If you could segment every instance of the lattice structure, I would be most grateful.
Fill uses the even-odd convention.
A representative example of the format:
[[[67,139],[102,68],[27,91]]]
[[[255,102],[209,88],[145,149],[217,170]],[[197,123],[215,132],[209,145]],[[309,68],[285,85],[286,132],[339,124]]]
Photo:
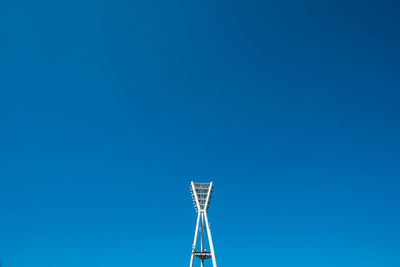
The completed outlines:
[[[201,267],[204,267],[204,261],[210,258],[212,259],[213,267],[217,267],[214,250],[211,233],[208,221],[207,212],[209,207],[212,194],[213,190],[213,183],[197,183],[191,182],[190,188],[192,196],[196,211],[198,215],[197,217],[196,228],[192,250],[190,263],[190,267],[193,267],[194,257],[195,257],[201,260]],[[211,252],[207,252],[205,248],[204,237],[205,228],[206,228],[209,243],[210,251]],[[201,236],[200,243],[200,249],[197,248],[198,233],[200,232]]]
[[[196,192],[197,198],[199,202],[200,209],[204,209],[207,211],[210,204],[213,188],[212,183],[192,183],[194,184],[194,188]],[[195,206],[196,212],[199,212],[198,208],[196,204],[196,200],[192,186],[190,187],[193,200]],[[210,196],[207,207],[205,208],[209,191],[210,191]],[[211,188],[210,186],[211,184]]]

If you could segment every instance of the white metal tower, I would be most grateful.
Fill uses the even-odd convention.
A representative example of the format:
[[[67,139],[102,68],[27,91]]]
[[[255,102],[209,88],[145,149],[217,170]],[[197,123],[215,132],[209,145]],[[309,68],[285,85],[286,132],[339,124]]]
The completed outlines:
[[[216,261],[210,228],[208,220],[207,213],[209,207],[213,189],[213,183],[197,183],[191,182],[190,188],[195,206],[196,211],[198,214],[197,218],[196,227],[190,262],[190,267],[193,267],[194,257],[200,258],[201,262],[201,267],[204,267],[204,260],[211,258],[212,259],[213,267],[217,267]],[[210,252],[207,252],[205,248],[204,237],[204,225],[206,228],[209,244]],[[201,235],[200,244],[200,249],[196,250],[197,246],[197,241],[199,231]]]

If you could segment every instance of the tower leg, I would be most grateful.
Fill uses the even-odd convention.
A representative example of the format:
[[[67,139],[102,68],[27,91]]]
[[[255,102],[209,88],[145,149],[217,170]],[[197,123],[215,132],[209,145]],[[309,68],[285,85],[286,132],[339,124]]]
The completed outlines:
[[[201,251],[204,252],[204,215],[205,214],[201,213]],[[201,267],[204,267],[204,260],[201,260]]]
[[[201,216],[201,251],[204,252],[204,215],[202,211]]]
[[[195,233],[194,237],[194,241],[192,246],[192,250],[190,262],[190,267],[193,267],[194,253],[196,248],[198,233],[199,229],[200,215],[200,211],[198,214],[197,220]]]
[[[208,237],[211,253],[212,257],[213,267],[217,267],[217,265],[214,250],[212,239],[211,233],[207,216],[207,215],[206,211],[204,214],[205,222],[207,230]]]

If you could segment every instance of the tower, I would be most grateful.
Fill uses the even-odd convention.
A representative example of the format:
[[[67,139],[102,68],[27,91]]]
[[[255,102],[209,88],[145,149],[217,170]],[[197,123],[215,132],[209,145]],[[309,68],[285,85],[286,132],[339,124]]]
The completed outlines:
[[[201,259],[201,267],[204,267],[204,261],[210,258],[212,259],[213,267],[217,267],[211,233],[207,215],[208,210],[213,190],[213,183],[195,183],[192,181],[190,185],[190,189],[197,214],[197,218],[196,227],[192,249],[191,257],[190,262],[190,267],[193,267],[194,257]],[[205,248],[204,237],[204,226],[206,227],[207,235],[209,244],[210,252],[207,252]],[[197,247],[197,243],[199,231],[201,236],[200,241],[200,248]]]

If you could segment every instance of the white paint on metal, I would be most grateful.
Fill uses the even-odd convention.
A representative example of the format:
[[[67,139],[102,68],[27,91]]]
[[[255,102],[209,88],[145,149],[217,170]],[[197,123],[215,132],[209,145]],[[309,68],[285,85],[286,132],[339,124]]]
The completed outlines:
[[[211,253],[212,257],[213,267],[217,267],[217,265],[215,255],[214,248],[213,244],[212,237],[208,220],[206,212],[204,215],[205,217],[205,221],[207,229],[207,231],[209,242]]]
[[[197,217],[196,230],[195,229],[194,241],[192,247],[192,251],[190,263],[190,267],[193,267],[194,253],[196,249],[197,239],[199,228],[200,216],[200,212]]]
[[[198,213],[194,240],[192,248],[191,258],[190,263],[190,267],[193,267],[194,259],[196,252],[196,257],[200,258],[201,262],[201,267],[204,267],[204,260],[205,260],[211,257],[213,265],[213,267],[217,267],[214,249],[211,232],[208,220],[207,214],[210,201],[213,189],[213,183],[194,183],[192,180],[191,185],[192,196],[195,203],[197,213]],[[204,244],[204,224],[206,227],[206,229],[209,245],[211,252],[206,252]],[[198,233],[200,230],[201,236],[200,241],[201,245],[200,247],[200,251],[196,251],[197,245]],[[200,219],[201,221],[201,225],[199,230]],[[201,199],[201,205],[200,203],[199,196]],[[197,192],[196,188],[199,190]]]

